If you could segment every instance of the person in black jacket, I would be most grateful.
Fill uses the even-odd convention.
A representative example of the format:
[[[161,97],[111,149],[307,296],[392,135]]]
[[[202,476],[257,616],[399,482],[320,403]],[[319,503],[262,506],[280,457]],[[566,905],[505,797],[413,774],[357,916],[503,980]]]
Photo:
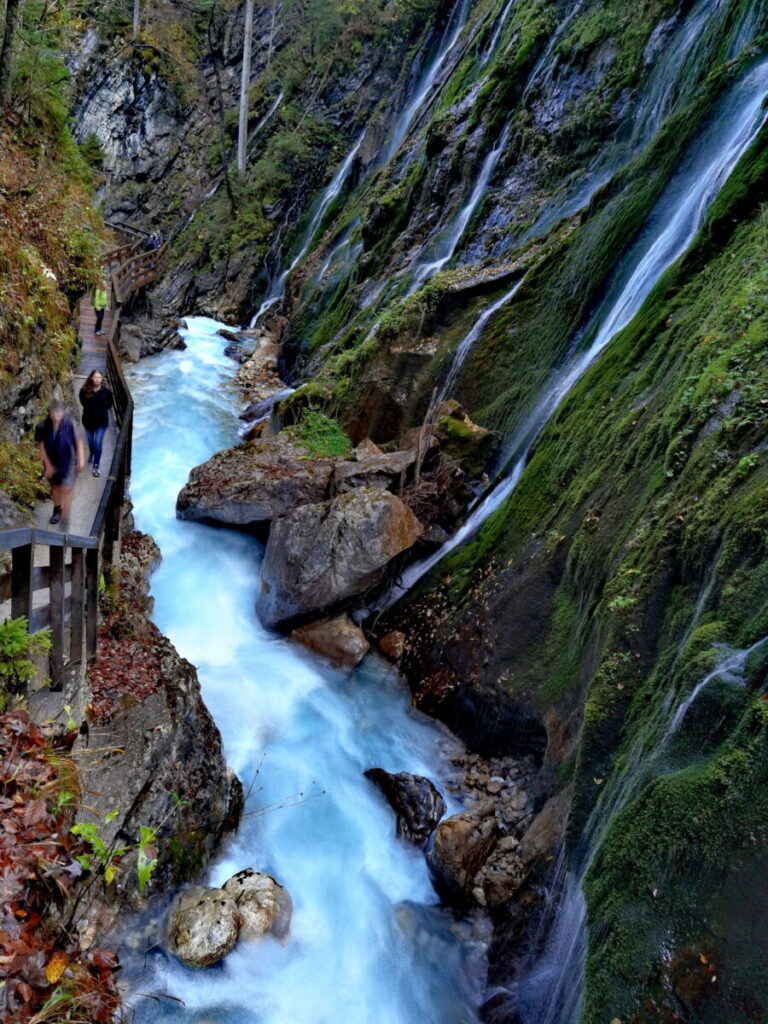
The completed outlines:
[[[39,442],[40,455],[44,465],[46,479],[50,482],[54,507],[49,521],[52,525],[61,522],[67,526],[76,475],[83,467],[83,449],[82,442],[74,425],[61,401],[55,400],[49,404],[47,419],[39,425],[36,431],[36,438]]]
[[[90,373],[80,392],[80,400],[83,407],[82,423],[86,433],[89,449],[89,462],[93,463],[93,477],[99,477],[103,440],[109,421],[109,410],[113,405],[112,392],[104,383],[102,374],[97,369]]]

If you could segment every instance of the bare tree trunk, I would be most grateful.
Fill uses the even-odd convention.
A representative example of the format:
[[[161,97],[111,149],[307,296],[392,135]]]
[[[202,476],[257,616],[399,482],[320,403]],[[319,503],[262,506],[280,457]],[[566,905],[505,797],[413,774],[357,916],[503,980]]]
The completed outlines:
[[[246,164],[246,148],[247,136],[252,43],[254,0],[246,0],[242,71],[241,78],[237,165],[239,176],[244,177]]]
[[[136,39],[139,33],[140,19],[140,0],[133,0],[133,38]]]
[[[0,106],[5,106],[9,103],[11,96],[11,79],[14,51],[15,39],[20,19],[23,0],[7,0],[6,4],[4,33],[0,45]]]
[[[271,19],[269,40],[267,57],[266,62],[266,68],[269,69],[271,65],[274,48],[274,41],[277,12],[277,4],[274,4],[271,10]]]

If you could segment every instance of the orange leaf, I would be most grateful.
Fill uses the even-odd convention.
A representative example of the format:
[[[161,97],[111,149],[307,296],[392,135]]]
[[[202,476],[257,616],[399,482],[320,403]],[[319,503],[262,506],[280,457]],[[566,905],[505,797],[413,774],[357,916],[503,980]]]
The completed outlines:
[[[52,955],[48,963],[45,968],[45,974],[46,978],[51,985],[55,985],[58,982],[67,966],[69,961],[66,953],[61,950],[56,950]]]

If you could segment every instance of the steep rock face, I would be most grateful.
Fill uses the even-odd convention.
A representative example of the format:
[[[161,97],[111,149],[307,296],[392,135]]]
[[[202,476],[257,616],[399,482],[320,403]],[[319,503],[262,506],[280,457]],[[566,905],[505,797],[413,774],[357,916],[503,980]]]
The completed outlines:
[[[317,505],[305,505],[273,523],[262,568],[262,588],[257,601],[257,612],[267,626],[276,626],[336,606],[369,590],[383,579],[388,565],[396,556],[410,548],[424,530],[409,508],[396,496],[377,490],[362,490],[339,496],[331,502]]]
[[[115,882],[122,896],[129,903],[138,899],[136,862],[141,826],[156,830],[157,865],[145,892],[160,892],[200,875],[223,835],[237,825],[242,806],[242,790],[238,779],[228,770],[223,756],[220,734],[202,700],[196,671],[148,619],[147,575],[158,560],[158,550],[148,536],[134,532],[124,537],[121,571],[113,599],[107,598],[107,618],[100,632],[98,656],[90,669],[92,731],[99,736],[98,749],[89,759],[89,810],[83,812],[83,819],[98,821],[104,840],[129,847]],[[103,825],[104,819],[116,810],[118,815]]]

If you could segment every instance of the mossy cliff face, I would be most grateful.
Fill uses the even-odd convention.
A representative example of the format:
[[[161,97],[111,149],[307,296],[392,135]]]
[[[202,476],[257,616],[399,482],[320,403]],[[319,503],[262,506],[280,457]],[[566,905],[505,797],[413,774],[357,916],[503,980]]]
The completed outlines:
[[[23,123],[13,108],[0,118],[0,488],[22,509],[41,495],[40,465],[32,435],[32,425],[41,418],[54,389],[67,381],[76,346],[74,311],[76,300],[97,280],[100,221],[91,208],[91,171],[62,120],[50,122],[38,109]]]
[[[576,788],[568,826],[572,866],[583,878],[588,907],[588,954],[582,1021],[691,1019],[716,1022],[760,1020],[768,1007],[768,991],[753,958],[766,939],[764,919],[756,919],[749,882],[766,847],[766,660],[760,640],[768,635],[768,466],[764,449],[768,407],[768,322],[764,308],[768,133],[764,129],[721,194],[691,252],[663,278],[639,314],[574,387],[544,432],[515,491],[470,543],[448,556],[386,623],[411,628],[407,669],[419,705],[445,718],[473,743],[498,750],[546,748],[542,778],[553,788],[572,775]],[[758,644],[744,667],[712,678],[685,709],[685,701],[724,659]],[[752,921],[749,942],[739,932],[739,922]]]
[[[133,41],[128,23],[102,14],[83,36],[79,53],[73,57],[78,86],[74,128],[79,139],[95,138],[103,153],[101,193],[108,219],[143,229],[159,228],[172,243],[171,270],[150,298],[155,314],[201,312],[247,322],[272,276],[279,273],[279,253],[288,237],[290,252],[308,221],[316,194],[329,180],[364,123],[374,137],[394,92],[403,92],[408,87],[408,70],[418,43],[444,11],[438,0],[417,3],[335,2],[309,5],[292,0],[278,5],[256,5],[249,100],[248,153],[245,176],[239,177],[235,165],[245,5],[230,2],[181,10],[173,26],[147,10],[139,37]]]

